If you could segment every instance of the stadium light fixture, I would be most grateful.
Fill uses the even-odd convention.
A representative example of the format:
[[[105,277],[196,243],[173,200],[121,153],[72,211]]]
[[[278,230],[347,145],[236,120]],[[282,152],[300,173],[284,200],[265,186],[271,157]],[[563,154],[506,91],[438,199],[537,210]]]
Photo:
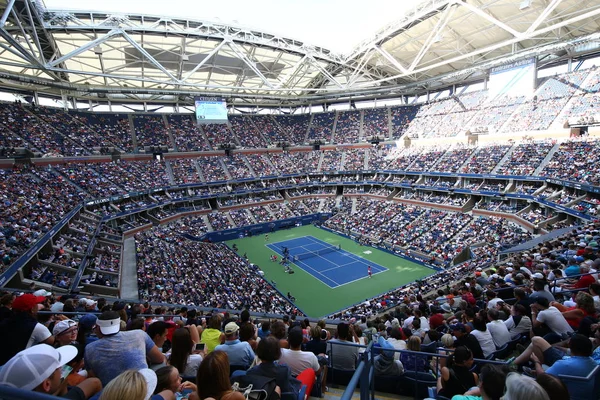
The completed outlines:
[[[95,46],[93,50],[96,55],[101,55],[103,54],[103,50],[101,46],[99,45],[97,46]]]

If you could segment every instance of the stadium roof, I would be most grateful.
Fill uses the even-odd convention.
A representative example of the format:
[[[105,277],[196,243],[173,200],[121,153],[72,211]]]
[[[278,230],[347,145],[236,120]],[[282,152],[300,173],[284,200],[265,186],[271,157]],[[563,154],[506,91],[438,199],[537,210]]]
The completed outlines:
[[[350,53],[344,54],[284,36],[234,25],[199,20],[133,13],[112,13],[104,11],[76,11],[47,9],[43,3],[32,0],[0,0],[4,10],[0,20],[0,82],[2,86],[85,99],[124,102],[189,103],[194,94],[218,95],[239,103],[289,105],[361,96],[409,94],[475,77],[483,77],[490,67],[514,60],[535,57],[539,60],[563,58],[596,51],[600,40],[600,2],[593,0],[425,0],[357,45]]]

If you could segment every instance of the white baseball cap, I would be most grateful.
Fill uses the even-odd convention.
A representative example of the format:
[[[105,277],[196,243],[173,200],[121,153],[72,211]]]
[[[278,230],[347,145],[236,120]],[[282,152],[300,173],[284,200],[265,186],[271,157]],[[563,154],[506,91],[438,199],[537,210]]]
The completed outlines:
[[[96,322],[96,324],[100,329],[101,333],[104,335],[108,335],[113,334],[119,332],[120,328],[121,319],[119,318],[112,319],[108,320],[105,320],[98,318]]]
[[[46,343],[33,346],[18,353],[5,364],[0,370],[0,385],[7,386],[24,390],[32,390],[52,375],[57,368],[61,367],[72,360],[77,355],[78,351],[76,347],[71,345],[62,346],[56,349]]]
[[[35,296],[40,296],[47,297],[52,296],[52,293],[44,289],[39,289],[32,294]]]
[[[63,320],[56,323],[52,331],[54,336],[57,336],[65,332],[71,328],[75,326],[77,326],[77,322],[70,319],[66,319],[68,320]]]

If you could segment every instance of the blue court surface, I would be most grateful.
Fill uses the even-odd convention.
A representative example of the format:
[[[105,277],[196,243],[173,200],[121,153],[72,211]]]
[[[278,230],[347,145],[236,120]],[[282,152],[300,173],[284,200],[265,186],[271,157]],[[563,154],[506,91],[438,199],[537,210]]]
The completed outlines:
[[[270,249],[276,252],[279,256],[283,256],[283,249],[285,246],[289,250],[290,258],[295,265],[330,287],[334,288],[362,279],[368,279],[368,266],[371,266],[373,276],[389,269],[367,260],[361,257],[338,248],[334,248],[329,244],[311,236],[304,236],[304,237],[272,243],[265,245]],[[299,254],[300,260],[294,260]]]

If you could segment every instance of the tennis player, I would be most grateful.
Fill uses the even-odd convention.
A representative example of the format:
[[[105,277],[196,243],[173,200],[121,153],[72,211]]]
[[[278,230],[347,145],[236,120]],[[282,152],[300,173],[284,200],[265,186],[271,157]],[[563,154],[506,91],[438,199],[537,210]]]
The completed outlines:
[[[372,276],[372,269],[370,265],[368,267],[368,277],[371,278]]]

